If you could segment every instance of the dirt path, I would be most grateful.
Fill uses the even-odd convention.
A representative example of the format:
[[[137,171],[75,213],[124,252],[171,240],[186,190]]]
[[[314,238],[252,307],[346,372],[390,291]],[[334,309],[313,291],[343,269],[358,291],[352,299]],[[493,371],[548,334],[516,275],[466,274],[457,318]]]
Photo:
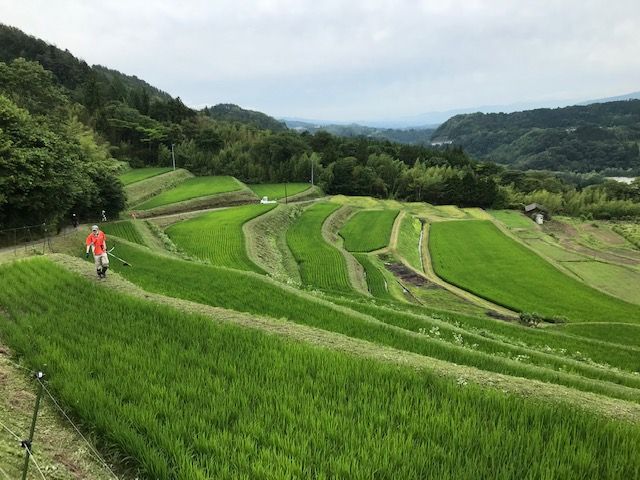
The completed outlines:
[[[456,379],[461,386],[469,383],[516,394],[540,401],[547,402],[551,401],[565,403],[606,416],[640,423],[640,405],[633,403],[550,383],[484,371],[473,367],[459,365],[409,352],[371,343],[367,341],[287,321],[237,312],[153,293],[145,291],[114,273],[108,278],[107,282],[96,282],[93,273],[82,259],[59,255],[51,255],[52,259],[64,267],[93,281],[102,288],[109,288],[118,292],[172,307],[184,312],[204,315],[215,321],[227,322],[281,336],[320,347],[343,352],[349,354],[418,369],[429,370],[440,376]],[[378,323],[375,319],[369,320]]]

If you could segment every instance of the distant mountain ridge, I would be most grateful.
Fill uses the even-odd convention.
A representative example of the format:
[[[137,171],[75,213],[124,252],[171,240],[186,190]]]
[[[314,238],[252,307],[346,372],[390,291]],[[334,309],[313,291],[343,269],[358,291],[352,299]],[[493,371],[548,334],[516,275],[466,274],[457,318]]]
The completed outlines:
[[[640,171],[640,100],[631,99],[619,101],[551,109],[539,109],[510,113],[477,113],[454,116],[439,127],[433,135],[433,141],[449,141],[462,147],[473,156],[524,169],[570,170],[580,172],[599,171],[611,169]]]
[[[249,124],[261,129],[267,129],[276,132],[287,130],[286,124],[262,112],[245,109],[236,104],[226,104],[220,104],[210,107],[205,107],[203,110],[205,114],[214,119],[223,121],[238,122]]]

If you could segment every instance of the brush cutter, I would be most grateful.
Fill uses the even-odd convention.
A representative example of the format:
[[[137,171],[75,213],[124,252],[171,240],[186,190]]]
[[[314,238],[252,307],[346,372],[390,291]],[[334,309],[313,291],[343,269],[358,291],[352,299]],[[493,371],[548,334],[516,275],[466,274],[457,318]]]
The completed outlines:
[[[112,247],[111,249],[107,251],[107,254],[118,260],[122,263],[123,266],[132,266],[132,265],[123,259],[119,257],[112,253],[115,247]]]

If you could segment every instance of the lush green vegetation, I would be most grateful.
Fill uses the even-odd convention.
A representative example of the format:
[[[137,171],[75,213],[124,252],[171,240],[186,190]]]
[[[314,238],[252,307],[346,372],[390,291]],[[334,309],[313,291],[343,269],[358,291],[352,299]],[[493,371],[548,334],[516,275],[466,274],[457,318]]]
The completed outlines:
[[[179,248],[196,257],[209,261],[215,265],[254,271],[262,273],[262,270],[258,267],[248,258],[242,226],[246,222],[272,209],[275,205],[248,205],[214,211],[173,225],[165,231]]]
[[[628,223],[620,222],[613,225],[612,229],[616,232],[621,235],[636,247],[636,248],[640,249],[640,223]]]
[[[109,236],[113,235],[141,245],[146,245],[139,231],[131,221],[125,220],[123,221],[104,223],[100,225],[100,228]]]
[[[442,322],[433,318],[405,319],[383,312],[375,315],[383,323],[372,323],[369,317],[363,317],[355,312],[337,308],[333,305],[284,287],[258,275],[161,257],[135,247],[120,245],[119,249],[123,257],[135,264],[135,268],[124,268],[114,263],[112,268],[146,290],[223,308],[276,318],[280,318],[407,351],[481,369],[561,384],[618,398],[640,401],[640,391],[628,387],[640,387],[640,379],[623,375],[577,362],[571,357],[555,357],[533,352],[527,349],[485,339],[481,333],[473,332],[463,335],[462,342],[456,336],[460,331],[450,328],[442,335],[426,335],[431,327],[443,328]],[[638,367],[637,355],[633,353],[627,363]],[[421,327],[425,333],[416,336]]]
[[[140,204],[134,207],[139,210],[148,210],[157,207],[201,197],[207,196],[239,190],[243,187],[237,180],[232,177],[226,176],[214,176],[212,177],[202,177],[190,178],[171,189],[163,192]]]
[[[432,224],[429,243],[434,268],[437,274],[449,282],[490,300],[518,311],[536,312],[549,317],[566,316],[570,321],[640,322],[640,307],[632,305],[599,292],[562,273],[527,248],[504,235],[489,221],[468,221],[442,222]]]
[[[421,221],[410,215],[406,215],[401,221],[398,239],[397,248],[398,253],[415,269],[419,271],[423,271],[420,248],[419,249],[422,226]]]
[[[614,344],[620,344],[635,347],[636,353],[640,353],[640,325],[618,324],[614,326],[604,323],[595,323],[593,324],[569,324],[560,326],[560,330],[564,332],[583,337],[610,342]],[[610,346],[608,348],[610,356],[615,354],[615,349]]]
[[[536,224],[529,218],[525,216],[522,212],[514,210],[490,210],[491,215],[508,227],[511,228],[520,228],[529,229],[535,227]]]
[[[384,477],[421,478],[431,475],[442,477],[578,475],[582,478],[634,477],[640,469],[636,448],[640,440],[639,427],[600,418],[567,407],[542,403],[445,381],[427,373],[398,368],[285,341],[255,331],[234,327],[113,294],[39,260],[3,268],[0,301],[12,322],[0,322],[0,330],[33,367],[46,364],[50,387],[83,423],[94,430],[102,445],[126,458],[146,476],[157,478],[228,478],[240,476]],[[496,425],[495,434],[477,438],[486,423]],[[74,295],[62,295],[48,286],[64,285]],[[94,311],[104,311],[105,322],[94,322]]]
[[[598,261],[580,261],[578,262],[568,262],[562,263],[565,267],[576,274],[586,283],[612,295],[632,303],[640,304],[640,271],[630,267],[626,267]]]
[[[399,213],[398,210],[367,210],[358,212],[349,219],[339,232],[344,239],[344,246],[347,251],[354,252],[368,252],[380,249],[386,247],[389,243],[391,232],[395,219]]]
[[[144,180],[173,170],[169,167],[148,167],[146,168],[142,168],[132,169],[127,171],[119,176],[121,181],[124,185],[128,185],[142,180]]]
[[[366,279],[369,292],[376,298],[393,299],[393,297],[390,293],[388,284],[386,278],[368,254],[364,253],[354,253],[354,256],[363,267],[365,271]]]
[[[203,113],[209,117],[218,121],[235,122],[251,125],[257,128],[277,132],[286,130],[285,124],[261,112],[244,109],[235,104],[220,104],[213,106],[204,108]]]
[[[327,217],[341,206],[330,203],[317,203],[306,209],[287,232],[287,242],[299,266],[302,280],[304,284],[323,289],[334,290],[351,290],[346,260],[336,248],[326,242],[322,235],[322,226]]]
[[[638,145],[640,134],[637,125],[640,121],[640,99],[552,109],[540,109],[511,113],[478,113],[455,116],[440,126],[433,135],[434,139],[446,138],[463,147],[473,155],[489,158],[499,163],[512,165],[521,169],[544,169],[582,172],[599,171],[609,168],[626,170],[632,168],[637,169],[640,156]]]
[[[285,198],[285,183],[279,183],[277,184],[260,184],[248,185],[251,190],[260,198],[267,196],[269,200],[277,200]],[[309,189],[311,185],[308,183],[286,183],[286,192],[287,198]]]

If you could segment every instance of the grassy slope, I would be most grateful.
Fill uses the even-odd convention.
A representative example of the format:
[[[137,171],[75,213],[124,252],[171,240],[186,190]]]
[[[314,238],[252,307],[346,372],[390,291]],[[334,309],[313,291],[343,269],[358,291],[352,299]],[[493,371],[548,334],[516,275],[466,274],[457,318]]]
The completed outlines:
[[[255,193],[257,197],[261,198],[264,196],[268,196],[269,200],[285,199],[285,183],[279,183],[277,184],[258,184],[248,185],[249,188]],[[305,191],[312,186],[308,183],[288,183],[286,186],[286,193],[288,197],[298,194]]]
[[[113,235],[141,245],[146,245],[140,233],[131,221],[126,220],[116,222],[104,223],[99,226],[108,236]],[[109,244],[110,247],[113,246]]]
[[[590,261],[586,262],[566,262],[562,264],[575,273],[586,283],[596,287],[612,295],[631,303],[640,304],[640,271],[631,268],[595,261]]]
[[[402,220],[398,238],[397,251],[413,268],[419,271],[423,270],[419,247],[419,243],[421,231],[421,223],[417,218],[407,215]]]
[[[322,225],[329,215],[339,208],[339,205],[330,203],[316,203],[304,211],[287,232],[287,242],[299,266],[303,283],[319,288],[330,290],[348,291],[352,290],[345,260],[341,253],[334,247],[328,244],[322,237]]]
[[[136,206],[137,210],[148,210],[156,207],[207,196],[239,190],[243,187],[235,178],[228,176],[215,176],[211,177],[197,177],[188,179],[171,189],[163,192]]]
[[[529,218],[520,212],[513,210],[492,210],[488,212],[490,212],[493,217],[500,221],[510,228],[519,228],[530,229],[534,228],[536,224]]]
[[[619,300],[592,289],[560,272],[533,252],[502,234],[492,223],[483,221],[468,221],[464,222],[441,222],[432,225],[429,245],[436,273],[447,281],[497,303],[519,311],[537,312],[548,316],[563,315],[574,321],[601,321],[640,322],[640,307]]]
[[[198,258],[210,261],[214,265],[223,266],[262,273],[263,271],[248,258],[242,226],[246,222],[271,210],[275,205],[248,205],[211,212],[176,224],[174,224],[165,231],[178,247]]]
[[[172,167],[151,167],[145,168],[132,169],[126,172],[119,176],[124,185],[129,185],[136,182],[140,181],[159,175],[172,171]]]
[[[344,239],[344,247],[347,251],[354,252],[368,252],[380,249],[385,247],[389,244],[390,236],[394,221],[400,211],[396,210],[371,210],[369,211],[361,211],[352,216],[342,228],[339,233]]]
[[[212,323],[205,319],[109,293],[41,261],[15,265],[3,271],[4,288],[0,289],[0,303],[6,307],[13,321],[0,323],[2,331],[33,366],[47,363],[51,388],[102,441],[141,468],[144,476],[156,478],[306,477],[399,478],[519,478],[530,477],[634,478],[640,470],[637,446],[640,441],[640,427],[607,420],[564,407],[458,385],[422,372],[414,372],[289,342],[254,331]],[[46,286],[63,285],[75,295],[62,296]],[[103,321],[94,322],[95,311],[102,311]]]

